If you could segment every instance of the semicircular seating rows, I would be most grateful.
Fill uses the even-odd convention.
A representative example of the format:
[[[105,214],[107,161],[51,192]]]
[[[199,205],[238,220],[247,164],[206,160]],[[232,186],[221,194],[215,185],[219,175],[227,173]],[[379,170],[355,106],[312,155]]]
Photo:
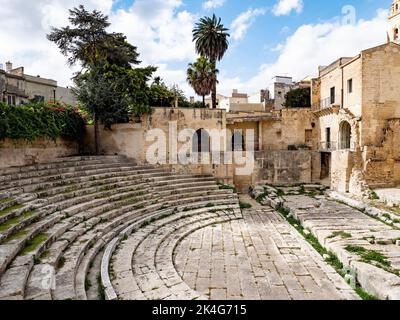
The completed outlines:
[[[174,249],[184,237],[197,229],[213,224],[241,218],[238,196],[231,190],[221,189],[213,177],[205,175],[187,175],[173,173],[164,168],[148,165],[140,166],[121,156],[88,156],[57,159],[51,162],[28,166],[0,169],[0,299],[54,300],[79,299],[96,299],[98,295],[108,299],[206,299],[193,291],[183,282],[174,265]]]

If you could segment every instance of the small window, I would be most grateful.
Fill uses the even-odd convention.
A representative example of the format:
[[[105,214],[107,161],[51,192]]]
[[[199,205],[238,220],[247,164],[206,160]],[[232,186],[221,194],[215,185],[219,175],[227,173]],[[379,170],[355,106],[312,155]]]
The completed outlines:
[[[12,105],[12,98],[13,97],[9,96],[8,95],[7,100],[8,105]]]
[[[396,28],[394,30],[394,40],[398,40],[399,36],[399,30],[400,29]]]
[[[330,104],[334,104],[335,102],[335,87],[332,87],[330,90]]]
[[[34,95],[34,98],[31,100],[34,102],[43,102],[45,101],[45,97],[40,95]]]
[[[353,79],[350,79],[347,81],[348,93],[352,93],[353,91]]]

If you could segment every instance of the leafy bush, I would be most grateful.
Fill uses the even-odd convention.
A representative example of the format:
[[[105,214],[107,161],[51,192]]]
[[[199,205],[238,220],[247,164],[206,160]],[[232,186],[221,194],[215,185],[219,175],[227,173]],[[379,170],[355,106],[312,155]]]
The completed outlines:
[[[284,105],[288,108],[309,108],[311,105],[311,93],[310,88],[300,88],[289,91],[285,96],[286,101]]]
[[[58,103],[48,103],[40,102],[17,106],[11,106],[0,103],[0,141],[6,138],[13,139],[23,139],[31,142],[39,138],[47,138],[55,140],[60,137],[70,140],[82,141],[85,131],[85,122],[81,115],[74,108]]]

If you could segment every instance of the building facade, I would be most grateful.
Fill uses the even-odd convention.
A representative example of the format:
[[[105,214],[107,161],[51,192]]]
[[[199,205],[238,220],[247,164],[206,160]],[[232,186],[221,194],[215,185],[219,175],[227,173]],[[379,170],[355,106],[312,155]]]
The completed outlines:
[[[365,50],[353,58],[340,58],[329,66],[320,69],[318,82],[319,88],[313,90],[313,97],[314,113],[318,119],[319,133],[319,149],[321,153],[323,176],[330,177],[332,188],[339,191],[362,194],[366,189],[385,186],[396,186],[400,184],[400,116],[400,46],[392,41],[383,45]]]
[[[24,67],[21,67],[13,69],[12,62],[7,62],[5,70],[0,68],[0,101],[10,105],[18,105],[23,104],[29,101],[59,101],[74,106],[77,104],[77,100],[71,89],[57,86],[57,81],[40,77],[41,76],[32,76],[24,73]]]
[[[393,0],[393,2],[391,8],[390,7],[389,21],[388,36],[390,41],[393,42],[400,44],[399,32],[400,28],[400,0]]]

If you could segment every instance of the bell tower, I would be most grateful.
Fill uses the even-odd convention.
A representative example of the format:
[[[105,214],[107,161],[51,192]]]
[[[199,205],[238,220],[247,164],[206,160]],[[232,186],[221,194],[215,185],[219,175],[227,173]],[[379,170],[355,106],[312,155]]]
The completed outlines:
[[[396,43],[400,44],[400,0],[393,0],[393,1],[392,5],[390,9],[389,20],[389,28],[388,32],[389,40]]]

